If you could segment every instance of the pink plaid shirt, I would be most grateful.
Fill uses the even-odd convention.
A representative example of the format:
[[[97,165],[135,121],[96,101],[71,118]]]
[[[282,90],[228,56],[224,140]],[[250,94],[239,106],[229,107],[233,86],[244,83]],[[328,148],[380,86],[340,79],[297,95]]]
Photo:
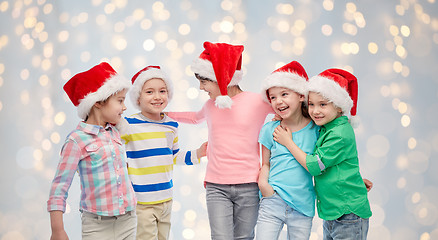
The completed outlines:
[[[61,158],[53,181],[47,206],[48,211],[59,210],[65,212],[67,198],[69,189],[76,171],[79,171],[81,190],[80,211],[84,211],[93,213],[103,216],[115,216],[120,215],[135,209],[136,205],[135,194],[127,172],[126,161],[126,156],[120,138],[118,130],[113,126],[109,124],[104,128],[100,126],[92,125],[80,122],[76,129],[69,134],[61,151]]]

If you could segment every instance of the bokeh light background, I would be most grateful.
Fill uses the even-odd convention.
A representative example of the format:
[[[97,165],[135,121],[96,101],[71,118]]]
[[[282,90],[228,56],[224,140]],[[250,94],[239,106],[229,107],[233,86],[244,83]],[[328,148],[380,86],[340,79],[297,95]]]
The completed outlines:
[[[79,120],[75,109],[62,89],[63,84],[75,73],[86,70],[102,61],[108,61],[121,74],[129,78],[146,65],[161,65],[173,79],[176,93],[167,110],[180,111],[200,109],[208,96],[198,90],[198,84],[188,66],[201,53],[203,41],[236,43],[245,45],[243,60],[245,74],[241,86],[244,90],[259,92],[262,79],[275,69],[292,60],[297,60],[303,64],[311,77],[330,67],[340,67],[352,72],[359,78],[359,95],[358,114],[362,122],[356,130],[362,175],[375,183],[369,195],[373,213],[370,223],[369,239],[438,239],[438,129],[436,125],[438,115],[438,3],[434,0],[304,1],[197,0],[165,1],[115,0],[82,0],[70,1],[28,0],[0,1],[0,149],[1,159],[0,182],[0,240],[50,239],[49,215],[46,211],[46,202],[62,144],[66,136],[76,125]],[[174,176],[175,186],[172,239],[209,239],[209,229],[203,185],[206,158],[199,167],[176,166]],[[70,190],[67,212],[64,216],[65,228],[71,239],[80,239],[79,185],[77,176]],[[208,138],[206,125],[193,126],[181,124],[180,143],[186,149],[195,148]],[[311,240],[322,239],[322,221],[315,216]],[[135,112],[128,99],[126,115]]]

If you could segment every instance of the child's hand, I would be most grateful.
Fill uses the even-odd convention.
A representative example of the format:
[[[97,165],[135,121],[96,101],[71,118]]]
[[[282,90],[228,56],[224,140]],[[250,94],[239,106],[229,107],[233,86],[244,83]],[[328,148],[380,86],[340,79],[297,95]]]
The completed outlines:
[[[200,147],[199,149],[198,147],[196,154],[197,152],[197,157],[199,158],[207,156],[206,155],[208,142],[204,142]]]
[[[268,197],[272,196],[275,192],[275,191],[270,184],[267,183],[269,182],[266,182],[262,184],[260,182],[259,184],[259,188],[261,193],[263,197]]]
[[[291,141],[292,141],[292,133],[288,127],[283,128],[281,125],[278,125],[274,131],[273,135],[273,139],[279,143],[285,146]]]
[[[282,117],[280,115],[276,114],[275,115],[272,119],[272,121],[281,121],[282,119]]]
[[[370,180],[363,178],[364,183],[368,192],[372,189],[373,185],[373,184]]]

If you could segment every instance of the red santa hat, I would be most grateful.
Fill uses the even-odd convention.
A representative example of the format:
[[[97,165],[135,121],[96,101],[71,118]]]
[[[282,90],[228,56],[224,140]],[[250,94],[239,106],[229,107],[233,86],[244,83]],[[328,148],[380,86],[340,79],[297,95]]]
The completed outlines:
[[[227,87],[229,86],[238,85],[243,75],[241,68],[242,60],[242,53],[245,48],[241,45],[232,45],[224,43],[216,43],[204,42],[204,47],[205,49],[197,59],[192,64],[191,68],[194,73],[218,83],[221,95],[216,98],[215,103],[218,108],[231,108],[232,102],[231,98],[228,96]]]
[[[341,109],[344,115],[350,113],[350,122],[355,125],[357,120],[355,118],[357,109],[358,91],[358,85],[357,78],[350,73],[344,70],[340,69],[332,68],[324,71],[318,75],[313,77],[309,80],[309,84],[308,91],[315,92],[321,94],[322,96],[330,101],[335,105]]]
[[[265,101],[270,102],[268,95],[268,90],[273,87],[282,87],[290,89],[296,92],[305,96],[307,95],[308,76],[305,70],[301,64],[296,61],[292,61],[271,73],[264,81],[262,85],[262,95]]]
[[[74,105],[77,106],[78,116],[82,119],[86,119],[91,109],[96,102],[103,101],[120,91],[130,88],[130,81],[120,75],[106,62],[102,62],[87,71],[76,74],[65,84],[63,88]]]
[[[138,101],[139,97],[144,84],[145,83],[149,80],[155,78],[163,80],[166,85],[166,86],[168,93],[168,100],[170,101],[173,95],[173,87],[172,83],[167,76],[163,70],[158,66],[147,66],[135,74],[132,78],[132,87],[130,91],[130,98],[132,102],[137,109],[141,110]]]

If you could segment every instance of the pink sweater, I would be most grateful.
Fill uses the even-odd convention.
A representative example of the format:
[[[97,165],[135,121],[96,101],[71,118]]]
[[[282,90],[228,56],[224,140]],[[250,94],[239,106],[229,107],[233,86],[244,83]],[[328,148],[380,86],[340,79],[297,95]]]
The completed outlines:
[[[208,100],[199,112],[170,112],[168,115],[177,121],[185,123],[197,124],[206,120],[208,127],[208,147],[207,156],[208,160],[205,179],[206,182],[222,184],[236,184],[257,182],[260,168],[260,157],[258,139],[260,130],[264,123],[268,113],[273,113],[271,106],[264,102],[260,94],[249,92],[242,92],[232,98],[233,104],[231,109],[220,109],[216,107],[212,99]]]

